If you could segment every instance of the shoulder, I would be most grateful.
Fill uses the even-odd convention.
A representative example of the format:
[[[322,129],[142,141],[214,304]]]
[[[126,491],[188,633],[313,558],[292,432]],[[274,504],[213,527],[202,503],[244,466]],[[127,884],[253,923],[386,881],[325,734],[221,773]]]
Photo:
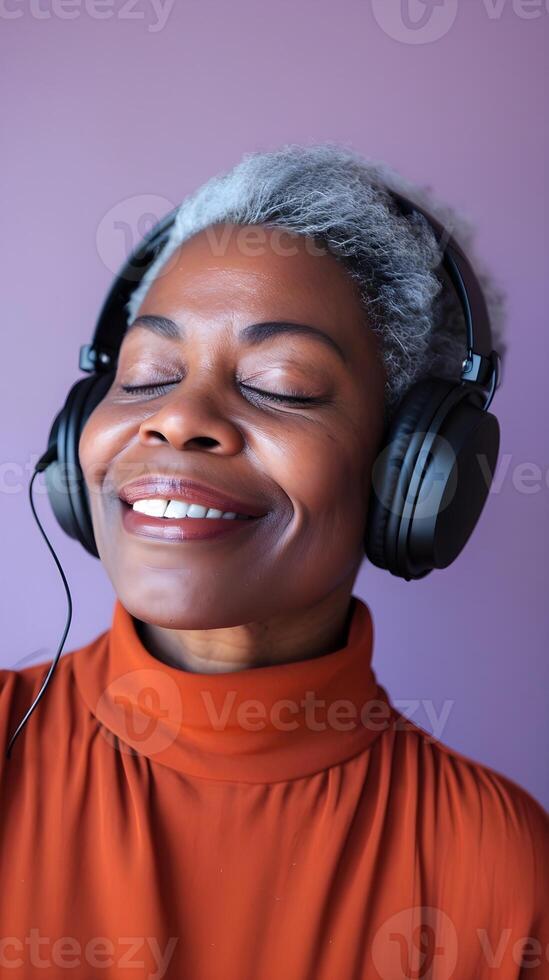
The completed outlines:
[[[79,659],[91,656],[107,633],[103,632],[88,644],[63,653],[55,665],[45,688],[43,686],[53,664],[53,658],[20,669],[0,668],[0,779],[9,772],[22,770],[20,763],[24,756],[26,763],[34,762],[39,763],[42,755],[51,751],[55,754],[66,735],[76,730],[75,723],[78,715],[89,714],[89,710],[79,694],[75,678],[76,669]],[[40,696],[31,713],[12,745],[10,759],[6,754],[12,736],[38,696]]]
[[[53,660],[45,660],[22,669],[0,668],[0,749],[4,759],[9,739],[37,695]],[[70,681],[72,661],[77,651],[72,651],[63,655],[57,663],[48,686],[65,688]],[[47,687],[39,703],[47,702],[48,691]]]
[[[399,716],[396,725],[395,747],[405,752],[414,760],[418,777],[430,782],[436,797],[446,800],[446,810],[462,817],[461,832],[482,830],[483,834],[495,835],[501,840],[520,839],[528,844],[534,839],[541,845],[549,848],[549,813],[533,795],[516,781],[492,767],[448,745],[410,721]]]
[[[516,781],[493,768],[451,747],[399,715],[397,722],[393,750],[406,756],[411,762],[410,768],[417,788],[418,802],[432,823],[432,832],[456,865],[465,861],[497,899],[523,903],[535,919],[546,905],[549,892],[549,813],[533,795]]]

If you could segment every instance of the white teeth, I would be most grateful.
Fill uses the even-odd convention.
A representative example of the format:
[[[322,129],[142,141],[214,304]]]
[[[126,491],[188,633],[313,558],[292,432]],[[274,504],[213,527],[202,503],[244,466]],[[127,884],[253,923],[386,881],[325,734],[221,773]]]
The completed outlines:
[[[179,500],[167,500],[155,497],[136,501],[133,505],[133,509],[149,516],[169,518],[181,518],[185,517],[194,518],[214,518],[235,519],[239,516],[243,519],[249,519],[244,515],[238,515],[234,512],[224,512],[220,510],[193,503],[189,504]]]
[[[150,516],[162,517],[168,505],[168,501],[158,498],[151,499],[145,499],[136,501],[133,505],[133,509]]]
[[[207,512],[207,508],[201,505],[193,503],[190,504],[188,509],[187,516],[192,518],[193,517],[201,518],[205,516]]]
[[[181,518],[186,516],[189,505],[183,501],[175,500],[170,500],[163,516],[167,518]]]

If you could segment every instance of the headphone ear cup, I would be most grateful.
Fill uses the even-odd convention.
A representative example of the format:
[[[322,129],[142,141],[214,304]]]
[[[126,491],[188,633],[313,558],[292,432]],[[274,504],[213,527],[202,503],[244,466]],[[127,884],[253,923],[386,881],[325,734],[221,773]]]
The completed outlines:
[[[79,541],[92,556],[99,557],[95,542],[87,488],[80,465],[78,449],[81,434],[87,420],[112,384],[114,373],[94,374],[75,383],[70,390],[63,407],[56,417],[50,432],[48,446],[56,445],[57,459],[44,470],[49,500],[58,522],[67,535]]]
[[[435,568],[447,567],[462,550],[478,520],[490,487],[499,449],[499,427],[496,417],[483,409],[480,393],[471,387],[443,379],[430,378],[417,383],[405,396],[391,425],[381,453],[376,459],[372,475],[372,490],[365,543],[368,557],[376,564],[407,580],[422,578]]]
[[[413,435],[418,429],[419,423],[428,404],[439,403],[453,383],[444,381],[440,387],[441,379],[429,378],[416,383],[406,392],[395,413],[373,466],[367,522],[364,544],[366,553],[370,561],[378,567],[394,571],[394,562],[388,549],[387,528],[391,514],[401,514],[404,501],[395,501],[395,494],[404,461]],[[434,410],[427,415],[434,414]]]
[[[425,463],[409,491],[413,503],[410,509],[411,519],[406,516],[399,531],[397,550],[400,561],[404,562],[407,569],[431,568],[443,568],[451,564],[463,549],[478,521],[488,495],[499,452],[500,432],[498,419],[477,404],[477,392],[458,386],[455,393],[463,396],[457,401],[452,399],[448,406],[442,406],[441,418],[433,423],[433,433],[429,434],[421,450]]]

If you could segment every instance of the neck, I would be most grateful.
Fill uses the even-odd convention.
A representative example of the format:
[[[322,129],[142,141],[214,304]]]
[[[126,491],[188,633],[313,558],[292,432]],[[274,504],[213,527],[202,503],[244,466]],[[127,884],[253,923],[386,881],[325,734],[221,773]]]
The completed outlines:
[[[351,594],[352,589],[346,581],[345,588],[338,588],[313,605],[277,614],[267,620],[247,623],[231,627],[198,630],[170,629],[134,619],[136,630],[145,648],[158,660],[191,673],[225,673],[310,659],[333,652],[346,644],[352,612]]]

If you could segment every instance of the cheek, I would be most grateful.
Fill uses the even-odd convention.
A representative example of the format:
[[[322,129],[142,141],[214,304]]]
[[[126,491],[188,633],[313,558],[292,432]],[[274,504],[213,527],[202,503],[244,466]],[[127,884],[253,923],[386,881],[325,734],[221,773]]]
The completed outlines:
[[[101,404],[92,412],[82,431],[79,444],[79,460],[87,484],[90,490],[98,490],[102,488],[105,476],[111,461],[119,450],[119,446],[122,445],[120,428],[115,425],[106,407]]]
[[[355,432],[348,427],[336,432],[325,427],[309,423],[299,433],[287,434],[282,446],[268,446],[264,459],[266,467],[291,500],[298,519],[306,530],[327,533],[332,537],[342,532],[347,536],[361,526],[365,511],[364,486],[364,448]]]
[[[331,591],[356,572],[362,558],[366,513],[362,478],[364,446],[359,434],[350,425],[326,426],[309,422],[297,434],[288,432],[278,445],[265,446],[261,461],[271,478],[286,492],[292,512],[284,533],[277,537],[272,548],[267,553],[271,568],[283,581],[285,590],[311,602]]]

